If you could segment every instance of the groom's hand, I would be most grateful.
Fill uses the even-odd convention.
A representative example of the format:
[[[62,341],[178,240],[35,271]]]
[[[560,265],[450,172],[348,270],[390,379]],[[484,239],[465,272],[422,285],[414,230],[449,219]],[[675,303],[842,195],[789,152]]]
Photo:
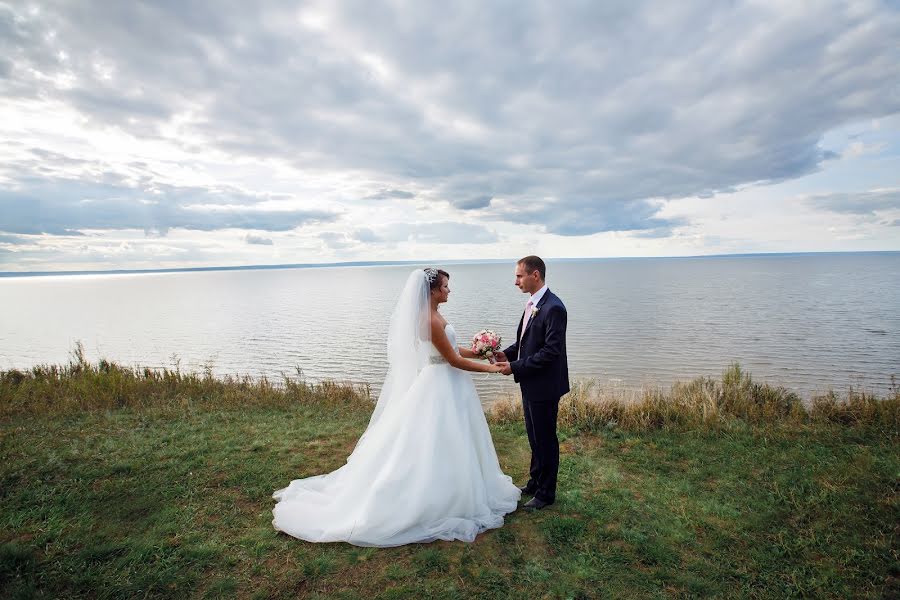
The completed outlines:
[[[502,351],[497,351],[493,353],[494,362],[498,363],[503,362],[508,362],[507,358],[504,352]]]
[[[504,361],[496,363],[501,368],[499,372],[504,375],[508,375],[513,374],[509,363]]]

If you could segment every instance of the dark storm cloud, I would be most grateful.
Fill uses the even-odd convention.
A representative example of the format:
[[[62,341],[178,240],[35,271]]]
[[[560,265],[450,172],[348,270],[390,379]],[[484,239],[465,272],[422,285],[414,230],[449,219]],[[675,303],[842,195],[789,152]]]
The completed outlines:
[[[888,190],[853,193],[836,193],[813,196],[808,199],[807,203],[816,208],[837,213],[875,217],[877,211],[900,210],[900,189]]]
[[[267,238],[252,234],[248,234],[245,238],[246,243],[253,245],[266,245],[270,246],[274,244],[272,239]]]
[[[371,200],[407,199],[411,199],[415,197],[414,193],[402,190],[392,189],[383,189],[376,193],[369,195],[364,199]]]
[[[451,200],[451,203],[458,208],[464,210],[472,210],[486,208],[490,205],[492,198],[490,195],[482,195],[460,200]]]
[[[0,232],[30,234],[47,233],[60,235],[83,229],[137,229],[164,234],[171,228],[180,228],[207,231],[230,228],[275,231],[285,231],[311,222],[328,222],[337,219],[334,213],[316,210],[266,210],[257,205],[266,198],[227,188],[219,189],[157,185],[150,187],[128,187],[122,183],[54,179],[50,180],[23,180],[17,188],[0,189]]]
[[[681,219],[661,219],[654,216],[658,210],[658,203],[645,201],[614,202],[610,201],[592,201],[585,199],[575,203],[554,202],[548,203],[535,202],[506,209],[498,215],[500,219],[520,223],[540,223],[545,225],[548,232],[568,236],[586,235],[600,231],[639,231],[644,230],[651,232],[649,237],[665,237],[661,232],[670,231],[670,227],[685,224]]]
[[[357,1],[299,6],[324,12],[322,30],[303,28],[296,3],[61,2],[30,12],[27,6],[0,6],[0,92],[9,102],[43,98],[73,106],[92,124],[114,125],[146,139],[160,136],[177,115],[192,115],[180,128],[210,147],[235,155],[281,158],[298,167],[372,172],[382,180],[407,181],[462,210],[479,210],[482,217],[545,225],[550,232],[569,236],[616,230],[663,232],[679,223],[656,216],[657,200],[710,194],[748,184],[783,181],[813,172],[834,155],[819,146],[823,134],[839,126],[900,112],[896,83],[900,78],[900,17],[895,6],[881,3],[581,3],[486,3],[401,2],[388,4]],[[192,214],[171,206],[161,213],[145,206],[123,208],[110,202],[109,213],[91,212],[103,227],[155,220],[200,229],[235,225],[271,229],[325,217],[298,212],[278,218],[257,212]],[[57,231],[91,227],[89,217],[64,207],[44,220]],[[387,187],[374,196],[403,199],[408,192]],[[24,213],[21,197],[37,198],[43,185],[10,200]]]

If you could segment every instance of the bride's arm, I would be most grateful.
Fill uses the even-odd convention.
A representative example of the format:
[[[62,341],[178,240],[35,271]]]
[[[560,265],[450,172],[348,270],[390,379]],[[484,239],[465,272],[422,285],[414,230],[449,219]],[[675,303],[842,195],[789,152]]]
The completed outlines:
[[[500,366],[493,364],[485,364],[474,362],[463,357],[458,353],[454,349],[446,335],[443,324],[437,318],[433,318],[431,322],[431,328],[432,342],[443,358],[453,367],[468,371],[491,373],[500,372]]]
[[[470,349],[462,346],[458,346],[459,353],[463,358],[470,359],[480,359],[483,358],[476,354]]]

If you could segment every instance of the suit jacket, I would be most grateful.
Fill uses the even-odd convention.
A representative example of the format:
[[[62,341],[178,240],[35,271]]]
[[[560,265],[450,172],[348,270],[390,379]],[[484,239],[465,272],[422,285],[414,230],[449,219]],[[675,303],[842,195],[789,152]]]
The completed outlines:
[[[522,387],[523,397],[527,397],[528,401],[556,401],[570,390],[566,348],[567,311],[561,300],[548,289],[537,305],[537,313],[532,316],[523,336],[521,318],[517,330],[516,342],[504,350],[515,379]]]

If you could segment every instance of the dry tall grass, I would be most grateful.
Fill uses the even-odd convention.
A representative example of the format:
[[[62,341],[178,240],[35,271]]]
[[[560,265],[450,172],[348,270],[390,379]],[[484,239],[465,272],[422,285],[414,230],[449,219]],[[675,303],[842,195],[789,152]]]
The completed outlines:
[[[559,422],[561,426],[578,431],[598,431],[618,427],[630,431],[644,431],[656,429],[693,429],[714,430],[742,422],[757,425],[799,425],[817,423],[872,426],[882,429],[890,435],[897,436],[900,431],[900,390],[894,385],[891,396],[879,398],[867,393],[851,390],[843,397],[833,392],[814,398],[806,405],[797,394],[784,388],[756,382],[737,364],[732,364],[723,374],[721,380],[698,378],[686,383],[677,382],[669,391],[656,388],[633,392],[602,389],[592,381],[575,383],[571,392],[560,401]],[[523,417],[521,403],[516,398],[497,401],[491,408],[489,417],[496,424],[520,422]]]
[[[0,418],[26,414],[72,414],[84,411],[122,409],[181,409],[193,407],[221,408],[228,409],[271,406],[284,406],[299,402],[316,402],[336,405],[371,404],[371,394],[367,386],[336,382],[309,383],[298,377],[283,376],[282,381],[274,382],[265,377],[253,378],[248,376],[215,378],[209,368],[202,374],[182,372],[177,366],[173,369],[129,368],[102,359],[95,365],[85,359],[83,346],[77,342],[71,361],[65,366],[39,365],[27,371],[17,370],[0,371]]]
[[[894,385],[887,399],[851,389],[844,397],[833,392],[813,398],[807,405],[793,392],[756,381],[736,363],[730,366],[719,380],[704,377],[673,385],[668,391],[656,387],[635,392],[599,388],[595,381],[579,381],[560,402],[559,425],[572,430],[594,432],[618,427],[632,432],[658,429],[713,430],[741,423],[756,425],[799,425],[819,423],[877,427],[890,435],[900,438],[900,388]],[[67,366],[41,365],[27,371],[17,370],[0,371],[0,419],[20,415],[75,414],[82,411],[111,410],[120,408],[170,410],[197,408],[231,409],[286,406],[297,403],[323,403],[328,405],[370,408],[373,403],[370,387],[331,381],[313,383],[283,374],[281,382],[247,376],[216,378],[208,368],[203,374],[183,373],[177,365],[174,369],[129,368],[104,360],[92,365],[85,358],[83,348],[78,342]],[[522,422],[522,404],[516,397],[493,403],[487,416],[496,424]]]

